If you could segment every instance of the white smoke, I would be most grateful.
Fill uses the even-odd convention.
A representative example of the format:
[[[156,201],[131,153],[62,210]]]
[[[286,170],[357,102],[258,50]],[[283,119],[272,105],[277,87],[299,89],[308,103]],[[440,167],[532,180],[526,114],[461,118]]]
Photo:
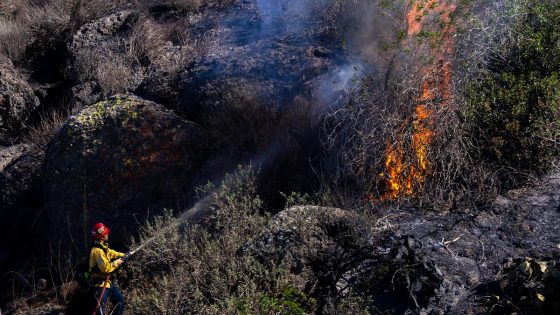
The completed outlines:
[[[347,61],[331,71],[318,90],[320,101],[330,109],[337,108],[345,102],[344,96],[360,89],[360,84],[364,78],[384,76],[394,61],[406,30],[405,19],[408,1],[356,0],[354,1],[341,1],[338,10],[338,16],[335,23],[343,41],[344,57]]]
[[[268,27],[277,25],[281,25],[284,31],[291,34],[302,34],[306,26],[313,17],[314,13],[326,9],[332,0],[256,0],[257,8],[264,27]]]
[[[360,81],[365,75],[362,65],[357,63],[350,63],[334,68],[331,72],[326,74],[321,80],[318,86],[314,92],[314,94],[321,105],[326,106],[328,110],[329,108],[341,106],[344,102],[346,96],[348,95],[358,87]]]

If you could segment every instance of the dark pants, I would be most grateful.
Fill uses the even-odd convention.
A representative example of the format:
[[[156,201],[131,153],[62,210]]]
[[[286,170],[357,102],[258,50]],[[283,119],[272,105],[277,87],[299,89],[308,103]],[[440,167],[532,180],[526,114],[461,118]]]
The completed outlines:
[[[122,315],[124,310],[125,303],[124,298],[120,289],[113,284],[111,284],[111,287],[106,289],[101,300],[101,304],[99,309],[96,314],[99,315],[106,315],[106,308],[107,299],[110,298],[110,300],[116,308],[112,315]],[[96,288],[96,292],[95,296],[96,300],[96,307],[99,300],[99,298],[104,288]]]

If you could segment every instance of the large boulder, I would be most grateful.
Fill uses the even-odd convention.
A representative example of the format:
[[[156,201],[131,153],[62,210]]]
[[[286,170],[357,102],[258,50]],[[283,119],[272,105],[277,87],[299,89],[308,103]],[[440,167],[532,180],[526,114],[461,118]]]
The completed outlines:
[[[185,192],[191,188],[190,176],[197,167],[197,146],[199,130],[195,124],[184,121],[158,104],[130,96],[122,96],[109,99],[90,106],[77,115],[70,117],[48,146],[45,165],[45,192],[47,199],[46,205],[49,219],[49,232],[52,242],[63,242],[74,249],[83,250],[89,241],[90,226],[97,221],[105,222],[112,229],[111,238],[121,244],[134,234],[147,216],[156,214],[163,209],[180,207],[185,201]]]
[[[321,256],[322,252],[330,250],[332,246],[341,245],[346,241],[350,241],[367,248],[371,232],[356,214],[341,209],[311,206],[297,206],[282,211],[274,217],[261,237],[247,244],[244,250],[249,251],[264,262],[270,262],[274,264],[283,264],[291,270],[298,270],[297,274],[305,276],[314,272],[306,272],[306,268],[314,268],[312,260]],[[345,241],[344,237],[350,237]]]
[[[8,146],[15,143],[20,139],[21,135],[27,126],[28,120],[31,114],[40,104],[38,99],[35,95],[33,90],[23,77],[14,67],[12,63],[9,59],[0,56],[0,146]]]

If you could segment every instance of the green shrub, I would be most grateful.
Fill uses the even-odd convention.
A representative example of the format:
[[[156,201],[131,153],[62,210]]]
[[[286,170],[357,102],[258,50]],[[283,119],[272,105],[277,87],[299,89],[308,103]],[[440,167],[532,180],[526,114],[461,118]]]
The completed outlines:
[[[281,291],[278,296],[271,296],[266,293],[263,293],[256,302],[254,301],[239,300],[235,301],[236,311],[240,314],[255,314],[255,310],[260,314],[274,314],[297,315],[303,315],[316,308],[316,300],[308,296],[300,290],[290,285],[286,285]],[[251,304],[256,304],[257,308],[250,308]]]
[[[313,302],[308,298],[289,288],[285,270],[267,268],[250,255],[239,255],[238,251],[245,242],[262,232],[266,225],[266,217],[261,214],[262,202],[256,194],[255,175],[251,169],[239,168],[235,174],[227,175],[220,187],[214,188],[210,185],[204,189],[211,196],[212,202],[210,206],[212,212],[205,220],[203,225],[181,226],[171,214],[162,217],[147,225],[144,234],[144,240],[156,237],[129,265],[127,278],[127,299],[133,314],[183,314],[187,313],[200,314],[254,314],[259,312],[263,306],[272,310],[286,310],[298,315],[303,306]]]
[[[480,146],[481,159],[509,170],[501,173],[501,180],[508,180],[508,184],[515,184],[527,175],[541,175],[547,171],[560,152],[557,140],[560,133],[560,80],[560,7],[556,1],[525,0],[521,4],[521,17],[513,24],[511,34],[504,49],[495,50],[489,57],[490,62],[487,66],[489,72],[468,87],[467,99],[469,104],[467,119],[474,121],[473,138]]]

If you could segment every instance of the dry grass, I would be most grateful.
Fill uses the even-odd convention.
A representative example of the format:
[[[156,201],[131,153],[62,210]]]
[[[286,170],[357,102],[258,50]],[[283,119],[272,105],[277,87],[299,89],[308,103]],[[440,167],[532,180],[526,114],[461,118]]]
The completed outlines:
[[[69,37],[85,24],[123,8],[136,10],[141,18],[132,25],[132,30],[124,34],[113,34],[114,43],[93,48],[81,49],[74,58],[74,65],[64,69],[69,70],[64,75],[78,83],[92,80],[98,82],[106,96],[118,93],[129,92],[135,89],[144,78],[146,73],[160,81],[158,93],[169,95],[175,93],[175,82],[179,71],[196,55],[197,51],[204,48],[203,42],[191,40],[188,22],[184,19],[167,19],[159,20],[151,15],[151,9],[161,5],[174,7],[173,14],[179,14],[196,10],[203,4],[203,0],[159,1],[145,1],[141,0],[131,3],[119,0],[106,1],[60,0],[6,0],[0,4],[0,53],[8,57],[18,66],[30,65],[49,52],[59,51],[60,47],[67,44]]]
[[[120,93],[130,92],[137,86],[142,77],[143,70],[140,66],[131,56],[105,48],[94,48],[92,49],[84,49],[77,54],[74,64],[78,82],[85,82],[94,81],[98,83],[101,88],[104,95],[108,96]]]
[[[127,39],[127,44],[126,55],[137,63],[146,66],[152,66],[161,71],[165,71],[169,73],[174,73],[183,68],[186,63],[190,61],[195,54],[197,49],[203,49],[203,43],[193,41],[189,32],[189,27],[188,23],[182,20],[171,22],[161,22],[155,21],[144,14],[134,26]]]
[[[156,21],[143,13],[132,26],[130,31],[122,36],[125,41],[119,42],[114,34],[116,40],[114,45],[107,45],[100,47],[89,48],[78,51],[74,63],[74,71],[75,80],[82,82],[95,81],[99,83],[105,95],[112,95],[118,93],[129,92],[135,89],[146,76],[160,76],[163,81],[160,85],[162,95],[171,94],[177,92],[168,90],[173,88],[172,83],[183,68],[196,55],[196,51],[204,47],[203,43],[191,41],[187,26],[183,21],[171,22],[165,22]]]
[[[124,56],[121,55],[108,53],[100,57],[95,65],[94,79],[98,82],[105,96],[108,96],[131,91],[137,84],[139,76],[141,75],[141,69],[135,67],[133,63]]]
[[[170,0],[169,2],[174,6],[181,9],[190,11],[197,10],[198,10],[205,0]]]
[[[55,110],[50,112],[46,114],[42,114],[40,118],[40,123],[36,126],[31,127],[23,139],[23,142],[31,145],[40,150],[43,150],[45,146],[49,143],[55,134],[60,128],[66,120],[66,114],[60,111]]]
[[[25,55],[25,50],[29,42],[30,31],[26,27],[24,23],[10,18],[4,18],[0,17],[0,52],[13,61],[19,61],[23,59]]]
[[[135,0],[134,5],[137,9],[146,10],[154,7],[161,6],[169,6],[181,11],[196,11],[204,4],[206,0],[155,0],[157,1],[149,0]],[[228,3],[231,0],[227,0]]]
[[[162,53],[163,48],[166,43],[168,37],[169,37],[167,28],[144,17],[135,25],[128,39],[128,49],[127,54],[133,58],[139,63],[149,63],[158,59]]]
[[[5,0],[0,3],[0,16],[2,17],[11,16],[17,8],[19,2],[20,4],[21,0]]]
[[[0,51],[6,55],[16,63],[23,62],[26,56],[25,52],[31,43],[37,42],[36,46],[44,49],[51,42],[63,35],[64,31],[74,29],[86,22],[100,15],[107,13],[118,1],[92,1],[70,0],[52,0],[39,2],[31,0],[10,0],[0,5]]]
[[[71,20],[69,12],[70,7],[68,1],[58,0],[54,0],[43,5],[35,5],[32,1],[20,0],[5,4],[4,15],[0,15],[0,50],[15,63],[24,62],[26,49],[33,41],[38,40],[43,42],[47,42],[52,38],[59,36]]]
[[[100,0],[94,1],[72,0],[47,0],[38,2],[34,0],[7,0],[0,2],[0,51],[16,63],[22,62],[25,58],[26,48],[35,41],[39,41],[38,47],[42,47],[47,43],[63,35],[65,31],[69,30],[71,34],[84,24],[108,14],[118,7],[125,7],[126,1],[116,0],[108,1]],[[166,4],[174,6],[182,10],[189,11],[197,10],[202,4],[203,0],[183,0],[179,1],[164,1],[160,2],[146,1],[137,1],[134,8],[140,11],[144,11],[158,4]],[[155,51],[155,44],[154,37],[165,35],[165,26],[155,30],[153,26],[142,28],[146,32],[141,34],[148,40],[142,43],[146,46],[152,45],[146,53]]]

